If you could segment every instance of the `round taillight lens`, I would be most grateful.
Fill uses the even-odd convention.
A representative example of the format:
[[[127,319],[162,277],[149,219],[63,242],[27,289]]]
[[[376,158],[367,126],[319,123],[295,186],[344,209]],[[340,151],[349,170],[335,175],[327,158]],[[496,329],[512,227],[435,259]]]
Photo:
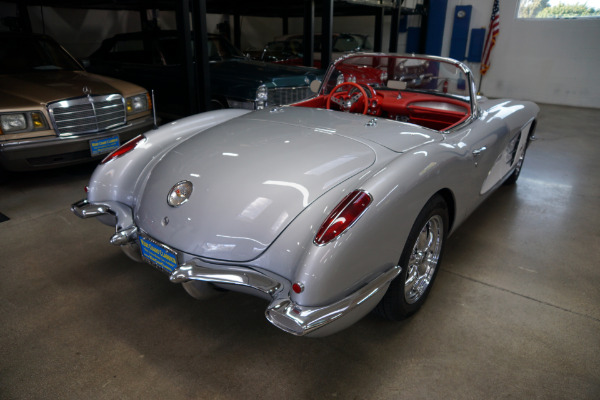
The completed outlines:
[[[356,190],[349,194],[336,206],[323,223],[315,236],[314,243],[318,245],[324,245],[335,239],[353,225],[356,220],[364,213],[372,201],[372,197],[366,191]]]
[[[135,137],[118,148],[112,152],[99,163],[104,164],[111,160],[119,157],[129,152],[135,148],[140,142],[146,139],[143,135],[140,135]]]

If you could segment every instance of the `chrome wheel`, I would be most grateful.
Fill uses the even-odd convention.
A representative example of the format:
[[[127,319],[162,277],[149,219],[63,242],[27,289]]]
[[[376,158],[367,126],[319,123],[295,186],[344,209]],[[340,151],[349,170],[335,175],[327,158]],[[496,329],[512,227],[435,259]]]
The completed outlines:
[[[417,217],[406,240],[398,263],[402,268],[401,274],[391,282],[386,293],[374,311],[382,316],[391,320],[402,320],[417,312],[424,303],[434,283],[440,265],[442,261],[446,236],[450,227],[449,209],[445,200],[441,195],[434,195],[425,205]]]
[[[435,273],[440,258],[444,233],[444,223],[442,217],[438,215],[433,215],[425,224],[418,235],[412,250],[407,267],[406,282],[405,280],[404,291],[405,301],[409,304],[413,304],[417,302],[426,291],[430,284]]]

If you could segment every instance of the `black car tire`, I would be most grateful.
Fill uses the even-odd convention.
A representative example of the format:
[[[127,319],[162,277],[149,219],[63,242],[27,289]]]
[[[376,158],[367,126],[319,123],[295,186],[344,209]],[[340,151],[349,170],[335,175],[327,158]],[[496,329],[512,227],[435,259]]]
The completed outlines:
[[[440,195],[435,195],[426,204],[418,216],[410,232],[399,261],[402,271],[398,277],[392,281],[386,293],[374,311],[382,317],[392,320],[402,320],[415,313],[424,303],[430,291],[439,270],[448,233],[449,221],[447,204]]]

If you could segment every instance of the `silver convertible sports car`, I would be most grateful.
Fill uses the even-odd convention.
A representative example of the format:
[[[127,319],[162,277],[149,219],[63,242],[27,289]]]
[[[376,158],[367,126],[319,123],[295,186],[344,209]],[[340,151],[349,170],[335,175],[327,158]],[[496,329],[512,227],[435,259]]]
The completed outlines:
[[[266,318],[275,326],[294,335],[326,336],[347,327],[372,311],[394,321],[415,313],[426,299],[438,271],[448,235],[500,185],[514,183],[519,176],[527,147],[534,131],[538,107],[529,101],[492,100],[477,96],[471,71],[459,61],[436,57],[355,53],[333,62],[314,97],[290,106],[271,105],[259,111],[229,109],[209,112],[181,119],[137,137],[107,156],[96,169],[87,188],[87,198],[72,205],[73,212],[82,218],[94,217],[117,229],[110,242],[121,247],[131,258],[151,264],[199,300],[224,290],[234,290],[266,298]]]

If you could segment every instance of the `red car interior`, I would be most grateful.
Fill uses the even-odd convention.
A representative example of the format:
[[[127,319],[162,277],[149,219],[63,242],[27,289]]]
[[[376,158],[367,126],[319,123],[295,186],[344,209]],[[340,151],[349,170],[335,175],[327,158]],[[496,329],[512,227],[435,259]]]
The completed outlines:
[[[447,130],[467,119],[470,115],[469,104],[463,101],[440,95],[435,95],[385,88],[376,89],[368,85],[359,85],[355,83],[345,82],[335,88],[328,95],[320,95],[314,98],[295,104],[295,106],[322,108],[341,109],[335,101],[331,101],[331,97],[346,101],[359,95],[358,99],[348,111],[413,123],[428,128],[442,131]],[[365,112],[365,96],[362,92],[366,93],[367,105]],[[357,86],[361,87],[363,91],[358,90]]]

